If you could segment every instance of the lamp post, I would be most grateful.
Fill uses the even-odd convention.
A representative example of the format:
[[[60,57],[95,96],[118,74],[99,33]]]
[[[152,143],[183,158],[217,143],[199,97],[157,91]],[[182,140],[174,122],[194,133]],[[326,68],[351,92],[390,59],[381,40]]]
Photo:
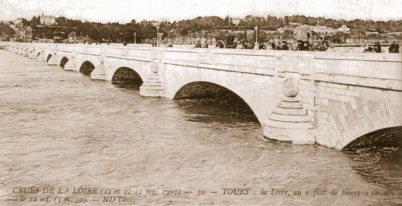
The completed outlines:
[[[158,36],[160,24],[159,22],[153,22],[152,25],[156,27],[157,30],[156,35],[156,40],[157,42],[156,43],[158,47],[159,45],[159,41]]]
[[[234,25],[235,23],[236,29],[239,29],[237,28],[239,23],[240,23],[240,18],[232,18],[232,22]],[[237,44],[236,47],[237,49]],[[236,38],[237,40],[237,37]],[[237,43],[238,45],[238,42]]]
[[[258,26],[257,25],[254,27],[255,31],[255,36],[256,34],[255,39],[256,37],[255,42],[254,49],[258,50],[259,49],[258,40]]]

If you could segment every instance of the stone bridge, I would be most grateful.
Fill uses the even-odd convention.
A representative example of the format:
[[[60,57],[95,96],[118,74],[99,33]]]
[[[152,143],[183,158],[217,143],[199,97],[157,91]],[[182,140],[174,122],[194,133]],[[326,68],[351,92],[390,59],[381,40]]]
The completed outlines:
[[[402,126],[402,58],[400,54],[364,53],[344,53],[258,50],[203,49],[150,47],[145,45],[115,46],[105,45],[63,44],[19,43],[3,43],[3,47],[11,51],[39,61],[45,61],[49,65],[60,65],[66,70],[79,71],[88,75],[93,79],[113,81],[117,72],[123,68],[134,71],[136,78],[133,80],[141,82],[140,95],[148,97],[164,97],[170,99],[176,99],[178,92],[193,84],[210,83],[224,88],[236,94],[251,108],[263,129],[263,135],[269,139],[292,142],[296,144],[318,144],[337,149],[341,149],[363,135],[382,129]]]

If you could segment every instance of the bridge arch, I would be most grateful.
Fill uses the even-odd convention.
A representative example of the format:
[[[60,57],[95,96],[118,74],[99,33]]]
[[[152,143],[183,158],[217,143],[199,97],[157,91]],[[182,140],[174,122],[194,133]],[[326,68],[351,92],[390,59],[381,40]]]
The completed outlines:
[[[46,57],[46,62],[50,62],[48,61],[52,58],[52,54],[48,54],[47,59]]]
[[[64,67],[67,63],[69,60],[68,58],[64,56],[63,58],[62,56],[62,58],[59,65],[60,65],[63,69]]]
[[[115,70],[112,76],[111,82],[114,84],[131,84],[139,86],[143,83],[143,79],[139,73],[136,70],[129,67],[122,66]]]
[[[343,150],[352,149],[365,147],[372,146],[386,146],[401,147],[402,145],[402,126],[398,126],[396,127],[391,127],[374,130],[357,138],[350,142],[341,149],[345,149]]]
[[[161,79],[162,82],[166,82],[165,87],[165,97],[169,99],[174,99],[178,91],[184,86],[193,82],[207,82],[218,85],[231,91],[241,98],[251,109],[257,118],[261,126],[266,118],[279,102],[278,97],[281,93],[281,80],[275,79],[269,76],[249,74],[245,74],[240,72],[231,72],[209,69],[200,69],[191,67],[174,65],[166,65],[161,72],[167,77]]]
[[[255,111],[249,103],[241,96],[235,91],[223,85],[207,81],[194,81],[183,85],[175,92],[173,99],[179,100],[180,99],[201,99],[205,98],[216,99],[218,104],[223,105],[227,105],[229,110],[231,110],[227,112],[236,112],[242,115],[247,115],[248,119],[255,121],[259,121]]]
[[[85,75],[90,76],[90,75],[95,68],[95,65],[91,62],[89,61],[85,61],[81,64],[79,72]]]

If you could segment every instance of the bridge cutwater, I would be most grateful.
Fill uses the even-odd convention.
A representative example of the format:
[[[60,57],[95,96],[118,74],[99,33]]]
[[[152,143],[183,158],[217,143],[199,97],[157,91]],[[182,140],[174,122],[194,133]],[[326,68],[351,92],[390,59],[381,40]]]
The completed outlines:
[[[133,70],[143,83],[140,88],[140,95],[147,97],[162,97],[174,100],[179,90],[192,83],[207,82],[221,86],[235,93],[245,101],[254,113],[262,126],[264,138],[291,142],[295,144],[318,144],[337,149],[341,149],[363,135],[382,129],[402,126],[402,54],[376,53],[348,53],[296,51],[204,49],[150,47],[145,45],[118,46],[104,45],[25,43],[10,43],[1,43],[3,47],[11,51],[39,61],[45,61],[49,65],[61,65],[66,70],[86,72],[93,79],[112,81],[117,69],[126,68]]]

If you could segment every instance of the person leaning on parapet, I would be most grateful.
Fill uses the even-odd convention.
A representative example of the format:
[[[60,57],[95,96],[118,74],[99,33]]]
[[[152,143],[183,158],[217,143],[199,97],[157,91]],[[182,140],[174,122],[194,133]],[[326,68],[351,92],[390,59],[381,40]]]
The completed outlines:
[[[369,46],[365,49],[364,50],[363,52],[366,53],[371,53],[375,51],[375,49],[373,47]],[[365,47],[366,47],[366,46],[365,45]]]
[[[282,45],[283,47],[282,42],[278,42],[278,44],[276,46],[275,50],[282,50]]]
[[[389,49],[389,53],[399,53],[399,44],[394,41],[390,46]]]
[[[203,48],[208,48],[208,44],[206,40],[204,40],[203,43]]]
[[[202,48],[202,46],[200,40],[198,40],[195,45],[194,48]]]
[[[303,41],[299,40],[298,43],[296,50],[297,51],[309,51],[309,46],[307,41]]]
[[[282,48],[282,50],[289,50],[289,47],[287,42],[285,41],[283,41]]]
[[[276,46],[274,42],[271,43],[271,47],[274,51],[276,48]]]
[[[379,42],[376,42],[374,46],[374,49],[376,53],[381,53],[381,46]]]

